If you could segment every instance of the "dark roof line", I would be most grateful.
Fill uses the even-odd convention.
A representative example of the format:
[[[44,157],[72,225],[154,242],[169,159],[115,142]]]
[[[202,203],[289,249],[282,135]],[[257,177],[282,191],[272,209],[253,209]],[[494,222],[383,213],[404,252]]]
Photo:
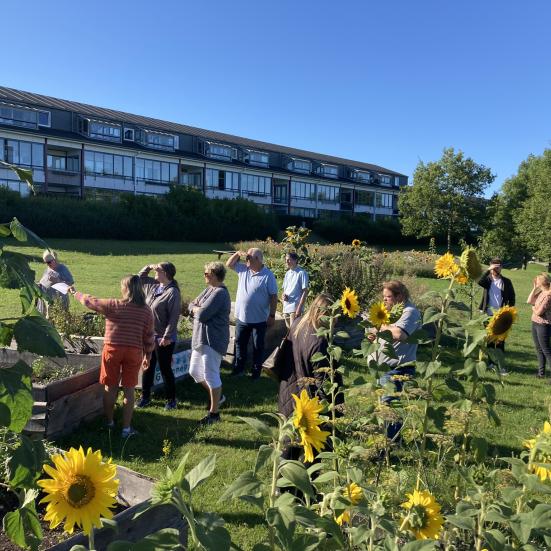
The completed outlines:
[[[136,125],[149,127],[167,132],[175,132],[197,136],[210,140],[225,142],[253,149],[267,150],[297,157],[307,157],[321,162],[347,165],[353,168],[375,171],[398,176],[406,176],[402,174],[377,165],[352,160],[318,153],[246,138],[225,133],[217,132],[143,116],[61,99],[0,86],[0,98],[6,101],[21,102],[34,106],[55,108],[95,117],[111,119],[115,121],[131,123]]]

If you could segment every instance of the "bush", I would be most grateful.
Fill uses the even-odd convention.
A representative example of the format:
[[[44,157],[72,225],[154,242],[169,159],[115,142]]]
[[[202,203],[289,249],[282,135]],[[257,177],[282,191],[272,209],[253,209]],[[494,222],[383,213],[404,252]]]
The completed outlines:
[[[312,230],[325,239],[332,242],[341,241],[349,244],[353,239],[358,239],[369,244],[403,244],[409,240],[402,235],[400,225],[398,220],[373,220],[372,216],[367,214],[357,214],[353,216],[343,216],[339,218],[322,218],[314,222]],[[413,238],[410,242],[416,242]]]
[[[263,239],[270,235],[276,235],[278,228],[276,218],[253,203],[244,199],[227,200],[206,198],[197,190],[180,186],[171,188],[166,195],[155,197],[121,194],[116,202],[96,200],[81,200],[69,197],[43,196],[21,197],[18,193],[0,188],[0,220],[6,221],[16,217],[25,225],[32,226],[35,232],[46,237],[183,241],[225,241],[241,239]]]

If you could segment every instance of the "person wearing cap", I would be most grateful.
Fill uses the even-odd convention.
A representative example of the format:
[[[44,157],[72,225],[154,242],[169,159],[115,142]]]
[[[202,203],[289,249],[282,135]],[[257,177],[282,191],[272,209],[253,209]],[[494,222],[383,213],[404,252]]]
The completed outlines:
[[[285,257],[285,261],[287,268],[283,282],[282,296],[283,308],[283,314],[287,328],[290,329],[295,318],[302,315],[308,291],[309,283],[308,273],[298,265],[298,256],[296,252],[288,252]]]
[[[42,256],[44,262],[46,266],[38,285],[45,294],[53,300],[58,300],[64,309],[69,309],[69,302],[67,294],[60,293],[51,286],[57,283],[65,283],[70,286],[74,284],[74,279],[70,271],[65,265],[58,262],[56,252],[49,250],[45,250]],[[40,298],[37,302],[37,308],[44,316],[48,317],[48,303]]]
[[[164,410],[172,410],[177,408],[175,378],[172,369],[172,358],[177,339],[177,328],[182,305],[180,291],[178,283],[174,278],[176,273],[176,267],[170,262],[166,261],[158,264],[146,265],[139,273],[146,299],[146,303],[153,312],[155,327],[155,346],[149,364],[144,364],[144,370],[142,380],[142,396],[137,405],[139,409],[150,405],[151,390],[154,380],[155,367],[157,363],[163,380],[167,402]],[[148,276],[152,269],[155,273],[154,279]]]

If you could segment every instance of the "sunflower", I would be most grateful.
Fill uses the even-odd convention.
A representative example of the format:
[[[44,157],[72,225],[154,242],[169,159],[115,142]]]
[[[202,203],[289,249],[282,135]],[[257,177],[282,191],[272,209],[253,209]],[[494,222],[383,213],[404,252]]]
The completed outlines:
[[[448,279],[454,277],[459,273],[460,269],[459,265],[455,261],[454,257],[449,251],[436,260],[435,265],[434,271],[438,278]]]
[[[344,489],[343,496],[354,506],[360,502],[363,495],[363,492],[360,486],[353,482]],[[340,525],[345,523],[350,524],[350,511],[346,510],[334,520]]]
[[[290,238],[294,236],[294,232],[290,230],[286,230],[286,235],[289,239]]]
[[[460,269],[460,270],[456,276],[454,277],[454,281],[459,284],[461,285],[465,285],[469,282],[469,278],[466,272],[462,269]]]
[[[352,242],[352,247],[357,248],[359,248],[361,245],[361,241],[358,239],[353,239]]]
[[[482,268],[480,262],[476,253],[475,249],[471,247],[467,247],[462,253],[460,259],[460,265],[463,270],[466,274],[468,278],[475,281],[479,279],[482,274]]]
[[[383,302],[373,303],[369,311],[368,320],[370,324],[378,329],[383,325],[389,324],[390,320],[390,314],[386,308],[385,304]]]
[[[496,343],[505,341],[509,334],[513,324],[517,318],[517,310],[515,307],[503,306],[493,314],[486,328],[487,334],[487,341],[490,343]]]
[[[116,474],[116,465],[111,464],[111,460],[103,462],[100,450],[94,452],[89,447],[86,454],[81,446],[78,450],[72,448],[64,454],[55,454],[51,457],[55,467],[44,465],[44,470],[52,478],[42,479],[37,482],[47,495],[42,499],[40,503],[48,503],[44,519],[50,522],[50,529],[54,528],[65,521],[64,530],[69,533],[73,533],[75,524],[82,528],[83,532],[89,535],[93,528],[102,526],[101,517],[112,518],[113,514],[109,508],[115,506],[119,481],[114,478]]]
[[[422,491],[414,490],[412,494],[406,494],[409,499],[400,506],[408,510],[408,514],[404,521],[404,526],[413,533],[416,539],[437,539],[444,521],[440,511],[441,507],[436,501],[433,495],[428,491]]]
[[[301,439],[300,443],[304,450],[306,462],[313,462],[314,458],[312,447],[316,449],[318,452],[322,450],[330,433],[319,428],[323,421],[319,416],[319,412],[323,409],[317,396],[310,399],[307,392],[303,389],[299,397],[293,393],[292,396],[295,401],[295,408],[293,420],[293,424],[298,431]]]
[[[341,299],[341,305],[343,312],[351,318],[355,318],[359,312],[360,308],[358,302],[358,298],[356,292],[352,290],[347,287],[343,292]]]
[[[532,456],[529,465],[530,471],[534,473],[543,481],[549,479],[551,482],[551,469],[542,466],[538,466],[537,463],[544,463],[548,464],[551,463],[551,456],[539,450],[536,450],[533,457]],[[539,433],[535,438],[527,440],[523,444],[527,449],[532,450],[536,447],[536,441],[538,440],[545,439],[551,442],[551,424],[546,420],[544,424],[543,432]]]

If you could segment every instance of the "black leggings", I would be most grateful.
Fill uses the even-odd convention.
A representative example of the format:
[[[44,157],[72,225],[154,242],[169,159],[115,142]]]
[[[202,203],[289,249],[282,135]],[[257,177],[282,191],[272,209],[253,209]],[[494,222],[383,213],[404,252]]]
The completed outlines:
[[[538,374],[542,376],[545,375],[546,360],[550,370],[551,368],[551,349],[550,345],[551,329],[551,325],[547,324],[539,324],[532,321],[532,335],[538,358]]]
[[[165,393],[167,400],[176,400],[175,378],[172,369],[172,357],[175,346],[174,342],[167,346],[162,346],[156,345],[152,354],[149,368],[143,372],[142,383],[142,392],[144,398],[149,399],[154,380],[155,366],[158,363],[163,380],[165,389]]]

